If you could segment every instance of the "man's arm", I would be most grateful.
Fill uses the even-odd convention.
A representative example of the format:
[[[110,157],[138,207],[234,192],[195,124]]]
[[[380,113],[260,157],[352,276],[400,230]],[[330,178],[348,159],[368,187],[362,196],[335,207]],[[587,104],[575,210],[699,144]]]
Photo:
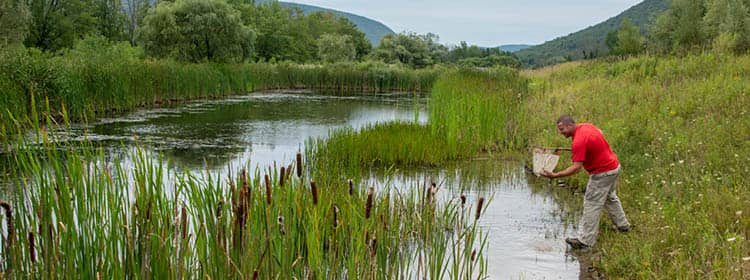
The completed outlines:
[[[572,175],[576,173],[582,168],[583,164],[583,162],[573,162],[573,164],[564,170],[560,172],[550,172],[545,170],[541,175],[550,178],[555,178],[564,177]]]

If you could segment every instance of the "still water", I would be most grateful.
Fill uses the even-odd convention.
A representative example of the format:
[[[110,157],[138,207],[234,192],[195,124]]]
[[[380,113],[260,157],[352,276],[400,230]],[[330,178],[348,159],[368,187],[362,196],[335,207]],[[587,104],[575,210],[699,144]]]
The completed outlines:
[[[67,141],[79,141],[85,138],[102,145],[111,157],[125,154],[140,142],[162,154],[174,169],[225,176],[248,164],[262,168],[271,164],[292,162],[298,149],[304,151],[305,141],[311,137],[324,137],[333,129],[345,127],[360,128],[374,123],[393,121],[427,122],[426,98],[407,94],[394,94],[341,97],[314,94],[305,92],[262,92],[215,101],[197,101],[179,107],[145,110],[119,117],[99,120],[93,124],[75,127],[64,135]],[[398,187],[414,186],[418,182],[435,181],[440,187],[440,197],[451,200],[462,193],[467,195],[469,201],[476,201],[479,196],[492,198],[487,210],[480,220],[480,227],[489,234],[487,251],[490,279],[579,279],[579,262],[567,253],[563,239],[573,233],[573,227],[564,222],[564,214],[553,198],[551,188],[545,181],[534,178],[525,172],[521,162],[502,160],[473,160],[453,163],[434,168],[398,170],[390,175],[390,183]],[[369,183],[376,186],[384,184],[384,178],[374,171]]]

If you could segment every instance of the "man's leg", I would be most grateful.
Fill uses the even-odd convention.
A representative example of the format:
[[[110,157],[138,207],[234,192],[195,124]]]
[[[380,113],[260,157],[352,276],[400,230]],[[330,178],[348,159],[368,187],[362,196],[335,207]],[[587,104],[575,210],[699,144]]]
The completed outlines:
[[[604,207],[609,215],[609,216],[617,228],[621,230],[626,230],[630,228],[630,225],[627,219],[623,209],[620,201],[616,193],[616,178],[611,187],[608,196],[604,205]],[[617,175],[614,176],[617,177]]]
[[[601,210],[609,196],[611,187],[617,177],[616,175],[602,176],[597,176],[595,175],[590,177],[585,194],[583,215],[582,217],[580,233],[580,241],[588,246],[594,246],[597,239],[599,227],[599,222],[601,214]]]

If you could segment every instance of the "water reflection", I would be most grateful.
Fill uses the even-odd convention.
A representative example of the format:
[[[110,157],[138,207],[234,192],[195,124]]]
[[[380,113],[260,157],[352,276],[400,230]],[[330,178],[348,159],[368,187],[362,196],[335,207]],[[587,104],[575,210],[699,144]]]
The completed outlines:
[[[198,102],[183,107],[142,111],[121,118],[105,119],[94,125],[80,130],[88,138],[107,146],[120,140],[130,145],[139,142],[152,147],[161,153],[178,169],[222,171],[227,165],[241,166],[248,162],[258,166],[266,166],[274,162],[291,160],[309,137],[323,137],[332,129],[348,126],[356,128],[377,122],[397,120],[426,122],[425,99],[408,94],[352,97],[338,97],[305,93],[265,92],[218,101]]]
[[[493,279],[573,279],[578,278],[580,270],[577,259],[569,257],[566,253],[565,237],[573,232],[573,225],[566,223],[565,218],[567,213],[558,206],[555,199],[560,190],[545,186],[545,181],[529,177],[518,161],[494,160],[459,161],[439,168],[399,170],[387,177],[382,171],[372,172],[368,183],[377,187],[385,185],[383,178],[391,178],[391,184],[397,187],[409,187],[426,182],[434,182],[440,186],[441,190],[437,195],[444,200],[458,198],[462,193],[466,195],[468,201],[475,202],[481,197],[493,197],[480,222],[481,228],[489,233],[487,253],[489,266],[489,276]]]

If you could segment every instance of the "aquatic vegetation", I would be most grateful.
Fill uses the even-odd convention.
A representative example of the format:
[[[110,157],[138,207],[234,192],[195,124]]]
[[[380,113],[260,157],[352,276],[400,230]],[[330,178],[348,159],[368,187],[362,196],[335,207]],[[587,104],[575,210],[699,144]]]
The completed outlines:
[[[0,269],[7,278],[64,278],[68,275],[77,275],[82,278],[124,279],[131,278],[190,279],[350,278],[383,279],[425,277],[432,279],[480,277],[486,273],[486,258],[483,254],[486,236],[476,228],[484,198],[476,202],[436,201],[436,185],[425,182],[408,189],[394,189],[387,185],[378,189],[343,180],[333,183],[315,183],[337,181],[311,175],[303,165],[307,162],[300,152],[295,161],[280,169],[273,167],[238,172],[226,178],[172,171],[161,155],[137,148],[131,155],[132,165],[106,159],[102,150],[87,142],[72,144],[55,141],[58,136],[41,129],[37,122],[31,126],[40,144],[14,143],[14,164],[7,200],[0,203],[4,225],[0,247]]]

